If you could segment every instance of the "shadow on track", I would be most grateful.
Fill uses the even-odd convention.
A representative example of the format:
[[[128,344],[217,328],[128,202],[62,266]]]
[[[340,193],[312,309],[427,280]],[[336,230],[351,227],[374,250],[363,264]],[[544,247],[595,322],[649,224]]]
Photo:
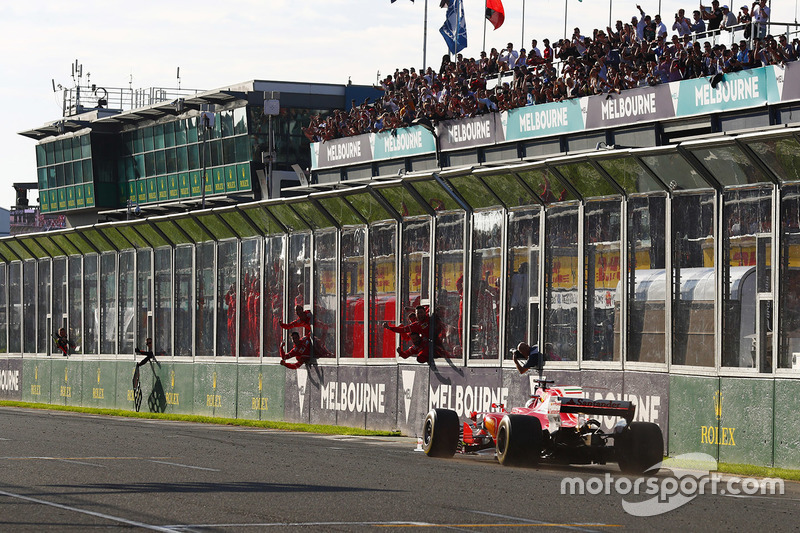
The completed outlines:
[[[401,490],[385,489],[373,489],[354,487],[302,484],[292,484],[249,482],[216,483],[210,482],[170,483],[153,482],[155,483],[110,483],[67,485],[48,485],[54,489],[72,489],[71,494],[101,494],[111,492],[119,494],[128,493],[284,493],[291,492],[301,493],[308,492],[331,493],[366,492],[405,492]],[[61,492],[55,492],[52,494],[64,494]]]

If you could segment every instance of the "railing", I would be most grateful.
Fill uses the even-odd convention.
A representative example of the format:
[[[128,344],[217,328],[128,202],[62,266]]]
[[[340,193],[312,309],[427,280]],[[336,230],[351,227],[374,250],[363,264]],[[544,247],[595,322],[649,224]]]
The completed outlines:
[[[743,39],[748,43],[748,49],[752,50],[754,39],[759,36],[760,24],[753,22],[749,24],[741,24],[724,29],[700,32],[691,34],[692,42],[710,42],[712,46],[720,44],[730,49],[730,45],[740,43]],[[800,37],[800,23],[769,22],[762,35],[771,35],[776,38],[780,35],[785,35],[790,43],[794,37]],[[514,76],[514,71],[510,70],[496,74],[486,76],[486,88],[491,89],[506,82],[513,86]],[[556,57],[549,65],[555,68],[557,73],[561,75],[564,62]],[[668,30],[668,37],[674,33]],[[668,38],[668,44],[672,41]],[[776,33],[777,28],[780,32]]]
[[[118,111],[124,111],[143,107],[159,103],[173,101],[179,98],[195,95],[204,91],[195,89],[167,88],[154,87],[142,89],[104,87],[94,84],[63,89],[63,117],[73,116],[94,109],[108,109]]]
[[[781,35],[786,35],[788,43],[800,34],[800,24],[792,22],[793,23],[769,22],[763,30],[760,24],[753,22],[754,23],[737,25],[726,29],[701,32],[692,35],[692,42],[697,41],[702,42],[709,41],[713,45],[722,44],[729,48],[731,44],[738,43],[743,40],[747,42],[748,48],[752,50],[753,42],[756,37],[770,35],[776,38]]]

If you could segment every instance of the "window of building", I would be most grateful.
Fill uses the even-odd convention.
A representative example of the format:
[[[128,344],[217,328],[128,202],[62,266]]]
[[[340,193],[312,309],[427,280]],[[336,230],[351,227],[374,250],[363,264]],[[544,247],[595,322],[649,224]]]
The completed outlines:
[[[715,277],[714,227],[715,197],[714,192],[704,193],[684,193],[674,195],[672,203],[672,234],[673,272],[672,341],[672,364],[713,367],[715,363],[715,347],[714,343],[715,327],[714,311]]]
[[[264,340],[264,356],[278,356],[280,343],[283,339],[283,332],[278,323],[284,319],[284,292],[285,288],[284,281],[285,269],[284,265],[286,257],[285,246],[285,239],[282,234],[265,238],[264,263],[265,298],[263,298],[264,312],[263,336]]]
[[[83,352],[87,354],[94,354],[98,353],[100,324],[98,282],[99,281],[98,274],[99,258],[97,254],[88,254],[84,257],[83,290],[84,294],[83,315],[83,322],[84,326],[83,335]]]
[[[364,335],[365,287],[364,264],[364,248],[366,232],[365,227],[350,227],[342,230],[341,243],[341,302],[340,306],[341,342],[341,351],[340,356],[344,358],[364,358]]]
[[[368,355],[372,358],[394,358],[396,354],[395,333],[383,328],[384,321],[393,322],[396,318],[396,294],[395,290],[396,270],[396,247],[397,225],[393,222],[372,224],[369,229],[369,270],[368,283],[369,305],[368,316],[369,346]]]
[[[134,340],[135,347],[144,344],[145,339],[153,336],[153,315],[152,284],[152,249],[142,249],[137,251],[137,265],[136,306],[137,310],[136,321],[136,337]]]
[[[83,275],[82,268],[83,260],[83,256],[70,256],[68,262],[68,295],[67,299],[68,309],[68,332],[70,340],[76,345],[72,350],[76,353],[83,353],[83,320],[82,283]]]
[[[214,332],[215,296],[216,292],[215,285],[215,242],[206,242],[197,245],[196,250],[195,292],[196,296],[195,319],[196,330],[195,345],[195,356],[213,356],[214,342]]]
[[[62,257],[56,257],[53,261],[52,312],[52,333],[56,333],[58,329],[62,327],[67,328],[67,289],[66,266],[66,258]],[[10,270],[9,274],[13,273]],[[11,304],[11,299],[8,303]]]
[[[52,327],[49,316],[50,315],[51,271],[51,260],[46,258],[38,261],[37,318],[37,351],[40,353],[46,353],[52,344]],[[0,277],[0,282],[6,281]]]
[[[100,304],[99,309],[100,323],[101,353],[108,354],[116,353],[117,311],[118,302],[116,289],[117,281],[117,255],[114,253],[105,253],[101,255],[100,264]]]
[[[470,287],[470,320],[469,359],[495,359],[499,357],[500,335],[499,331],[502,257],[503,211],[495,208],[495,210],[475,212],[472,218],[472,273]]]
[[[172,253],[172,247],[160,247],[153,252],[154,268],[154,331],[150,333],[153,339],[155,352],[160,355],[172,355],[171,339],[172,335],[172,321],[173,309],[172,296],[173,292],[172,287],[173,276]]]
[[[217,281],[217,356],[237,356],[237,320],[236,316],[239,296],[237,272],[238,268],[238,241],[233,239],[223,241],[218,244]]]
[[[8,331],[9,323],[7,311],[6,290],[0,290],[0,331]],[[8,286],[8,280],[6,276],[7,272],[7,265],[4,263],[0,265],[0,281],[4,286]],[[8,353],[7,338],[5,334],[0,334],[0,353]]]
[[[772,372],[772,352],[773,318],[771,271],[772,233],[772,187],[725,190],[722,199],[722,234],[725,260],[722,264],[724,278],[722,299],[723,313],[723,339],[722,366],[745,368],[758,368],[763,372]]]
[[[520,341],[533,345],[538,344],[539,310],[539,294],[540,222],[540,208],[535,207],[511,211],[508,215],[508,252],[506,256],[507,265],[505,290],[506,296],[505,331],[506,358],[510,357],[509,350],[517,346]]]
[[[260,311],[258,307],[261,296],[261,286],[262,238],[248,238],[241,241],[241,272],[239,318],[239,337],[240,355],[244,357],[258,357],[260,353]]]
[[[314,336],[313,347],[315,357],[336,357],[336,326],[337,284],[336,270],[337,260],[336,252],[337,236],[336,230],[324,230],[316,233],[314,237],[314,294],[313,327]]]
[[[578,309],[581,294],[578,283],[579,261],[578,232],[578,206],[574,205],[552,206],[546,214],[545,306],[544,347],[542,351],[550,361],[577,361],[578,331]]]
[[[584,313],[583,336],[583,359],[594,361],[619,361],[620,348],[615,345],[615,324],[614,304],[620,279],[621,235],[621,203],[618,199],[608,201],[590,201],[585,204],[584,213],[585,242],[584,269],[585,274],[583,300]]]
[[[458,358],[463,357],[464,349],[464,315],[463,297],[464,279],[464,233],[465,215],[462,211],[438,215],[436,222],[434,275],[434,329],[433,334],[434,342],[450,357]]]
[[[781,187],[781,210],[780,217],[781,247],[779,251],[779,272],[780,278],[779,305],[780,313],[779,328],[780,334],[778,356],[778,368],[783,369],[800,370],[800,184],[795,183]]]
[[[35,316],[36,289],[36,261],[23,261],[22,298],[22,309],[23,317],[31,317]],[[23,329],[23,351],[26,353],[34,353],[36,350],[36,321],[28,319],[24,320]]]
[[[118,288],[118,330],[119,354],[133,354],[134,346],[136,309],[135,304],[135,254],[131,249],[119,253]]]
[[[175,326],[174,346],[176,356],[192,356],[194,329],[193,313],[195,309],[193,304],[194,300],[194,283],[193,276],[194,268],[193,261],[194,245],[182,245],[175,248],[175,271],[174,288],[175,314],[174,320]]]
[[[628,270],[629,274],[627,360],[633,362],[666,363],[666,274],[665,270],[666,250],[666,195],[629,197],[627,206],[628,232]],[[621,333],[621,304],[618,292],[615,298],[615,338]],[[620,343],[615,339],[615,349],[620,348]]]

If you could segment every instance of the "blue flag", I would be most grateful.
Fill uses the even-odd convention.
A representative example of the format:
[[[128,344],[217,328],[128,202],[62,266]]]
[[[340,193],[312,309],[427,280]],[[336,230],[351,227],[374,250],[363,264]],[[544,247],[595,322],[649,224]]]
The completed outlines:
[[[450,53],[455,54],[467,47],[467,36],[463,5],[463,0],[449,0],[446,2],[447,8],[446,19],[440,31],[448,47]],[[443,0],[442,7],[446,4]]]

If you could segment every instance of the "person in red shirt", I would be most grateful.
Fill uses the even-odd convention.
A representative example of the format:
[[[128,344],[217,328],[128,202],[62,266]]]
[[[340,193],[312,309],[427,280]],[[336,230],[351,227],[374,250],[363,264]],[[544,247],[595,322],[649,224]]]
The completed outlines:
[[[417,362],[430,364],[430,345],[427,339],[418,333],[412,332],[410,334],[412,345],[408,350],[403,350],[398,347],[397,352],[400,357],[406,359],[412,356],[416,356]],[[442,348],[435,345],[434,352],[435,357],[445,357],[446,355]]]
[[[312,315],[310,311],[305,311],[301,305],[296,305],[295,310],[297,318],[293,321],[287,324],[279,320],[280,327],[285,330],[289,330],[295,328],[303,328],[305,335],[310,335],[312,328],[311,324],[312,322]]]
[[[400,324],[393,326],[386,322],[384,322],[383,327],[395,333],[399,334],[402,341],[411,341],[411,336],[409,335],[413,332],[422,333],[421,329],[416,317],[416,313],[412,312],[408,316],[408,324],[404,325]]]
[[[289,369],[297,369],[301,366],[311,361],[311,352],[312,348],[310,334],[306,334],[302,339],[297,331],[291,333],[293,345],[292,349],[288,353],[284,351],[285,341],[281,343],[279,351],[281,358],[280,364]],[[289,364],[286,360],[291,358],[296,358],[296,362]]]
[[[412,356],[416,356],[417,363],[429,363],[429,343],[418,333],[411,333],[410,337],[413,344],[408,350],[403,350],[398,347],[397,352],[400,357],[406,359]]]

